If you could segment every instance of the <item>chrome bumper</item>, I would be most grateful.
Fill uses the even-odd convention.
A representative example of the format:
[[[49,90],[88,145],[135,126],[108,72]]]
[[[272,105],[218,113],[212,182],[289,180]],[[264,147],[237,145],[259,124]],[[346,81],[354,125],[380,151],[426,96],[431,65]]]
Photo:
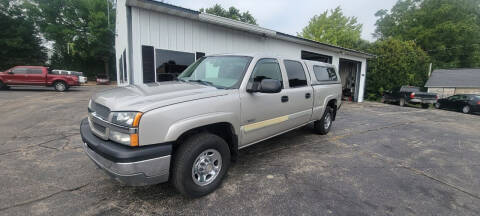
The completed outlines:
[[[109,160],[105,158],[98,154],[88,147],[88,145],[84,142],[83,147],[89,158],[99,167],[103,170],[110,176],[114,179],[127,185],[134,186],[140,186],[156,184],[160,183],[167,182],[169,178],[169,172],[171,155],[145,160],[132,162],[122,163],[116,163]]]

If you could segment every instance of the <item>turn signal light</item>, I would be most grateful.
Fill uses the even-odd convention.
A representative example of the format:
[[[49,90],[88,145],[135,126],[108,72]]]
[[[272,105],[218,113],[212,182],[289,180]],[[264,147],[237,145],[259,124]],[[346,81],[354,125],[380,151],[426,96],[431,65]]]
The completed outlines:
[[[130,134],[130,146],[134,146],[133,147],[139,146],[138,138],[138,134]]]

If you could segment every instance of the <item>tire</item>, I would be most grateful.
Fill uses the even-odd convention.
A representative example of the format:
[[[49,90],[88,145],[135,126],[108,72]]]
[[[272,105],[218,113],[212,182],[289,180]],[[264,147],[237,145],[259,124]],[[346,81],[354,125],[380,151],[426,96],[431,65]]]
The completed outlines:
[[[404,98],[401,98],[399,102],[399,105],[403,107],[406,106],[406,103]]]
[[[429,108],[429,104],[421,104],[421,107],[425,109],[428,109]]]
[[[331,107],[327,107],[321,119],[314,122],[314,129],[315,133],[322,135],[324,135],[328,134],[331,128],[333,121],[332,122],[333,116],[333,111]]]
[[[230,165],[230,156],[231,158],[229,147],[225,140],[218,136],[210,133],[199,133],[186,138],[180,145],[174,157],[174,161],[172,169],[172,176],[171,181],[175,188],[181,193],[192,198],[206,195],[214,191],[220,184]],[[215,167],[218,166],[219,168],[214,176],[203,175],[199,175],[203,169],[211,170],[211,172],[215,172]],[[205,176],[204,181],[198,180],[200,176]],[[208,159],[214,159],[210,163]],[[202,162],[202,160],[207,162]]]
[[[68,90],[68,86],[65,82],[61,81],[56,81],[58,82],[55,82],[53,86],[54,86],[54,89],[59,92],[63,92],[67,90]]]
[[[0,90],[5,90],[9,89],[9,87],[1,81],[0,82]]]
[[[465,105],[462,109],[462,112],[465,114],[467,114],[471,112],[471,109],[469,105]]]
[[[442,107],[440,103],[438,102],[436,103],[435,104],[435,108],[437,109],[441,109]]]

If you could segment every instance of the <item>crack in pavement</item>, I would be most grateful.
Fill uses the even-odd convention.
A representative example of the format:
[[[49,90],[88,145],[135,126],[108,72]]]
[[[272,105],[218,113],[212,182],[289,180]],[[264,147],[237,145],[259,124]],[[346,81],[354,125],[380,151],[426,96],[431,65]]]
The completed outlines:
[[[12,153],[19,152],[25,150],[30,149],[33,147],[41,147],[49,149],[54,149],[59,151],[59,149],[52,147],[45,146],[43,145],[54,141],[55,141],[67,138],[73,136],[78,135],[81,133],[77,133],[73,134],[66,135],[52,139],[36,144],[28,145],[24,147],[19,148],[9,151],[0,153],[0,156]]]
[[[64,192],[73,192],[87,186],[92,183],[88,183],[74,188],[68,189],[66,189],[58,188],[61,189],[61,190],[51,194],[38,198],[30,200],[24,202],[1,208],[0,207],[0,211],[3,211],[13,208],[26,205],[44,200],[52,197],[56,195],[60,194]]]

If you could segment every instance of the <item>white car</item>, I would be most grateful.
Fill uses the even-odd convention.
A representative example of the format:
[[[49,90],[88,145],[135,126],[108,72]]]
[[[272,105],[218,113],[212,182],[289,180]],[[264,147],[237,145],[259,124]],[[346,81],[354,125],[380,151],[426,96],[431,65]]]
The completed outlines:
[[[73,75],[78,77],[81,84],[83,84],[87,82],[87,77],[83,76],[83,72],[72,71],[66,70],[62,70],[54,69],[56,70],[52,70],[53,75],[54,74],[65,75]]]

